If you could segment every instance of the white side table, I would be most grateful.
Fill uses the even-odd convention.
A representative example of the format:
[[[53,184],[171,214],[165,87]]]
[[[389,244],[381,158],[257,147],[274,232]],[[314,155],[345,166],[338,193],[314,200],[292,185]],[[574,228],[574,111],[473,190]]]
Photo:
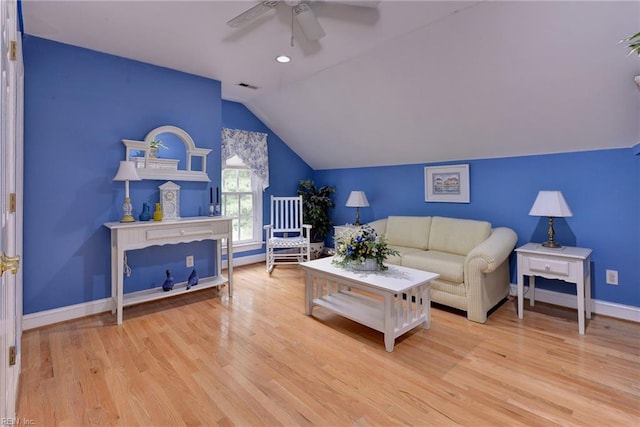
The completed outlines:
[[[577,292],[577,302],[579,333],[585,334],[585,308],[587,320],[591,318],[591,286],[590,259],[591,249],[575,247],[547,248],[537,243],[529,243],[516,249],[517,255],[517,272],[518,318],[523,319],[524,291],[524,275],[529,276],[529,283],[530,305],[534,307],[535,299],[535,276],[551,279],[556,279],[576,284]]]

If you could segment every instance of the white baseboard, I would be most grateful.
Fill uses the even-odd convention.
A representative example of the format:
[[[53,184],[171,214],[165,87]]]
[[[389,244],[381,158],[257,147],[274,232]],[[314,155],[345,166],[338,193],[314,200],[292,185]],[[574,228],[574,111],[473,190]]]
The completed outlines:
[[[113,306],[111,298],[104,298],[104,299],[48,310],[30,314],[24,315],[22,319],[22,326],[23,330],[27,330],[88,316],[111,311]],[[262,254],[234,258],[233,266],[238,266],[262,262],[266,262],[266,256],[263,252]],[[227,269],[227,261],[223,259],[223,269]]]
[[[640,308],[611,302],[596,300],[592,299],[592,312],[594,313],[635,322],[640,322]],[[542,289],[536,287],[535,294],[535,300],[538,301],[575,309],[577,309],[577,299],[575,295],[568,294]],[[517,285],[511,283],[511,295],[517,296]],[[528,286],[524,286],[525,292],[524,298],[528,299]]]
[[[264,253],[254,255],[242,257],[234,257],[233,262],[234,267],[262,262],[266,262],[266,254]],[[227,269],[227,261],[223,259],[222,264],[223,269]]]
[[[23,330],[28,330],[113,310],[111,298],[103,299],[25,315],[22,319]],[[592,313],[599,314],[640,323],[640,308],[626,305],[596,300],[592,300]],[[543,289],[536,289],[536,301],[577,309],[577,304],[576,296]],[[264,262],[267,256],[263,253],[249,256],[234,258],[234,267],[256,263]],[[517,288],[516,284],[511,284],[511,295],[517,296]],[[223,259],[223,269],[227,269],[227,262]],[[525,287],[525,298],[527,298],[528,287]]]
[[[104,298],[106,299],[97,300],[49,310],[23,315],[22,322],[23,330],[28,330],[56,323],[70,320],[109,311],[111,311],[113,306],[111,298]]]

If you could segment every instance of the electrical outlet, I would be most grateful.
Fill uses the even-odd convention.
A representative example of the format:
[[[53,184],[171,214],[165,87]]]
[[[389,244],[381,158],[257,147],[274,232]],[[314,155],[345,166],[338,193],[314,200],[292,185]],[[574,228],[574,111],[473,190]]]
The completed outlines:
[[[606,283],[612,285],[618,285],[618,271],[614,270],[606,270]]]
[[[194,257],[191,255],[186,257],[186,267],[189,268],[194,266]]]

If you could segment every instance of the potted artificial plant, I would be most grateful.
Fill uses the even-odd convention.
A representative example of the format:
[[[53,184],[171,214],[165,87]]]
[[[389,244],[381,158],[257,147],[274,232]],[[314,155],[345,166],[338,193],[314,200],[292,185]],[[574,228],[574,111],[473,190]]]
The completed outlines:
[[[629,55],[636,54],[640,57],[640,32],[639,32],[620,41],[626,44],[629,49]],[[635,76],[634,80],[639,90],[640,90],[640,75]]]
[[[149,153],[149,157],[154,158],[156,158],[158,153],[159,149],[167,149],[167,148],[163,143],[161,140],[155,139],[149,143],[150,150]]]
[[[329,209],[335,206],[331,196],[335,191],[335,187],[329,186],[324,186],[317,188],[312,180],[301,180],[296,194],[303,197],[303,222],[312,226],[310,237],[311,243],[311,258],[314,259],[318,258],[324,249],[324,239],[330,234],[332,225],[331,217],[329,215]]]
[[[625,43],[629,49],[630,49],[629,54],[630,55],[634,53],[638,54],[640,57],[640,32],[637,33],[622,40],[621,39],[621,43]]]

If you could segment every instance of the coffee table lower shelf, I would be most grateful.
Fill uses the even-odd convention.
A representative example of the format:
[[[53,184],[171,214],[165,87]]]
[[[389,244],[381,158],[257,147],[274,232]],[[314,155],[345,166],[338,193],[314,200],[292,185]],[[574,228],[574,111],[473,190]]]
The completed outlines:
[[[438,277],[438,274],[399,266],[390,265],[388,271],[376,272],[356,272],[333,265],[331,258],[326,258],[302,263],[301,266],[305,272],[305,313],[311,315],[314,306],[322,307],[344,317],[383,333],[386,351],[393,352],[395,338],[420,325],[428,329],[430,325],[430,281]]]
[[[317,306],[323,307],[337,314],[378,331],[384,333],[384,302],[358,294],[345,290],[339,292],[324,296],[313,300],[313,304]]]

